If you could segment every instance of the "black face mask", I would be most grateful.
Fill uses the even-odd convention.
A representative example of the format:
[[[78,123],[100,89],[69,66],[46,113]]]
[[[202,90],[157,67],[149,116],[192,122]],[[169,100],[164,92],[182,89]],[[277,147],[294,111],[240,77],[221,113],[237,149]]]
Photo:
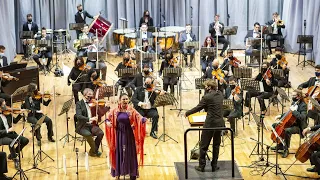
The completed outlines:
[[[128,62],[129,60],[129,58],[125,58],[124,61],[124,62]]]
[[[151,15],[147,14],[146,13],[145,17],[149,17]]]
[[[84,10],[80,9],[79,12],[82,12]]]
[[[299,99],[295,97],[292,97],[292,101],[295,102]]]
[[[235,57],[232,56],[230,56],[229,59],[231,60]]]
[[[267,70],[267,68],[262,68],[262,72],[265,73]]]
[[[32,21],[32,19],[28,19],[28,22],[31,23]]]
[[[93,97],[88,97],[86,98],[88,103],[89,102],[91,101]]]
[[[234,85],[230,85],[230,88],[233,89],[237,86]]]
[[[215,70],[218,69],[218,66],[213,66],[213,67]]]
[[[275,57],[279,60],[283,57],[279,54],[276,54]]]
[[[151,88],[151,84],[149,84],[145,83],[145,87],[147,88]]]
[[[149,70],[144,70],[144,72],[147,76],[149,74]]]

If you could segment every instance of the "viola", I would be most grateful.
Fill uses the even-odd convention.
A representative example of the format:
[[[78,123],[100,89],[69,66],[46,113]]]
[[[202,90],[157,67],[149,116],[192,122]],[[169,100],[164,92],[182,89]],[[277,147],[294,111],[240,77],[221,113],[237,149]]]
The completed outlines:
[[[108,110],[109,112],[110,107],[106,107],[106,101],[103,99],[95,100],[97,99],[92,99],[88,104],[90,108],[92,117],[97,116],[98,116],[98,120],[93,122],[92,121],[92,125],[97,125],[98,127],[100,120],[101,122],[101,117],[105,115]]]
[[[230,59],[229,63],[231,63],[229,64],[236,68],[238,68],[240,66],[241,62],[241,61],[236,58],[236,57],[232,57],[234,58]]]
[[[241,90],[240,86],[236,86],[232,92],[233,97],[235,94],[240,94],[241,92]]]
[[[225,75],[223,71],[221,71],[223,70],[219,68],[215,70],[212,70],[212,76],[216,78],[216,79],[220,81],[220,80],[224,79]]]
[[[283,68],[285,67],[283,66],[288,64],[288,62],[284,56],[282,56],[280,60],[277,61],[277,65],[281,67],[282,68]]]

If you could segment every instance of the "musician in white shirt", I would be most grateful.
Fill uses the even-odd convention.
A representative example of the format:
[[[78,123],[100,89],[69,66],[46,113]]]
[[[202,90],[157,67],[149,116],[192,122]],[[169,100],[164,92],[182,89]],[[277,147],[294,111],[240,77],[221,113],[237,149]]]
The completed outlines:
[[[187,24],[186,27],[186,31],[182,33],[181,34],[179,38],[179,43],[182,54],[183,53],[186,66],[188,66],[187,57],[188,53],[189,54],[191,55],[190,62],[190,67],[192,67],[192,62],[194,58],[195,50],[195,48],[193,47],[184,47],[184,43],[187,42],[189,42],[196,41],[196,37],[194,33],[192,33],[192,28],[190,24]]]
[[[224,57],[224,53],[227,48],[228,47],[230,43],[223,35],[224,28],[224,24],[221,22],[219,20],[220,15],[216,14],[218,15],[215,15],[215,21],[209,25],[209,33],[210,33],[212,38],[216,40],[218,37],[218,43],[222,43],[223,44],[223,48],[220,54],[221,57]]]

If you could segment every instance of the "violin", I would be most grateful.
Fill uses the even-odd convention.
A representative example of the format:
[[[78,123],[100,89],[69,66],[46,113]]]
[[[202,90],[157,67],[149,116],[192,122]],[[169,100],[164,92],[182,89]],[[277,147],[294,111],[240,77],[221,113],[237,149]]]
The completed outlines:
[[[168,63],[170,63],[168,64],[175,67],[175,63],[176,65],[178,63],[178,59],[177,58],[174,58],[170,59]]]
[[[272,77],[271,71],[270,66],[264,74],[262,79],[261,80],[262,82],[263,78],[265,80],[269,79],[269,81]]]
[[[212,76],[216,78],[216,79],[220,81],[220,80],[224,79],[225,75],[223,71],[221,71],[223,70],[219,68],[215,70],[212,70]]]
[[[103,79],[98,78],[92,82],[93,84],[98,86],[101,87],[105,85],[106,85],[105,81],[101,80]]]
[[[106,101],[103,99],[95,100],[97,99],[91,99],[89,103],[88,104],[90,108],[94,108],[98,106],[100,107],[104,107],[106,105]]]
[[[237,94],[240,94],[241,92],[241,90],[240,86],[236,86],[232,92],[232,94],[233,96]]]
[[[42,98],[49,99],[53,98],[52,97],[52,94],[47,91],[43,93],[40,93],[38,90],[33,96],[34,99],[38,100]]]
[[[81,71],[90,70],[91,68],[91,67],[85,64],[83,64],[77,68]]]
[[[131,59],[123,65],[127,66],[125,67],[134,67],[136,64],[137,63],[133,60]]]
[[[11,79],[17,81],[19,80],[19,78],[12,76],[8,73],[2,73],[2,77],[1,78],[5,80],[7,80]]]
[[[153,83],[149,85],[151,86],[145,89],[149,92],[150,92],[154,91],[155,85]]]
[[[10,115],[11,114],[20,114],[24,112],[25,111],[31,111],[26,109],[16,108],[6,107],[6,109],[2,110],[2,114],[6,116]]]
[[[280,60],[277,61],[277,65],[281,67],[283,69],[284,69],[284,65],[287,65],[288,63],[288,62],[284,56],[282,56]]]
[[[236,57],[232,57],[234,58],[230,59],[229,63],[231,63],[229,64],[236,68],[238,68],[240,66],[241,62],[241,61],[236,58]]]

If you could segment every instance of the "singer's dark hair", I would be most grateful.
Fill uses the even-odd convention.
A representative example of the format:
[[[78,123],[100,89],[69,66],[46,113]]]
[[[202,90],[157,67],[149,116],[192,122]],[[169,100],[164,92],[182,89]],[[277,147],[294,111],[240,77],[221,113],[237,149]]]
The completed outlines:
[[[125,93],[121,93],[119,97],[119,101],[123,96],[127,96],[129,95]]]

